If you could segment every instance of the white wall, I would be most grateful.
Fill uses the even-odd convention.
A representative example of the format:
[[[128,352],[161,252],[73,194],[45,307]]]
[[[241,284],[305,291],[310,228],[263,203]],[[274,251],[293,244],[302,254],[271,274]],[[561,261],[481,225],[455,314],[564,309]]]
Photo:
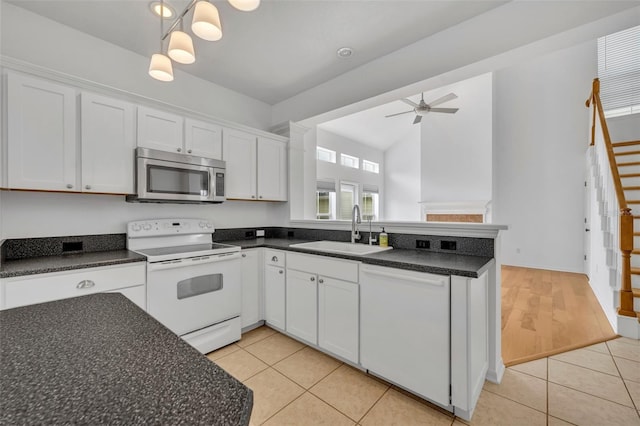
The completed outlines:
[[[612,143],[625,141],[640,140],[640,113],[618,117],[607,118],[607,123]]]
[[[419,201],[421,197],[420,184],[421,159],[420,150],[420,126],[413,125],[408,133],[384,152],[384,158],[385,170],[384,179],[385,197],[383,201],[383,219],[389,221],[421,221],[421,213]]]
[[[265,130],[271,126],[271,106],[265,103],[174,69],[175,80],[170,83],[163,83],[148,77],[149,58],[132,52],[2,1],[0,19],[0,53],[6,56],[111,87],[198,112]]]
[[[492,74],[488,73],[443,88],[437,92],[430,92],[428,102],[450,92],[456,93],[460,97],[441,106],[444,107],[459,107],[459,112],[452,114],[430,113],[421,120],[421,202],[446,202],[489,201],[492,196]]]
[[[122,233],[126,233],[126,222],[154,218],[203,218],[211,220],[216,228],[280,226],[286,226],[288,219],[288,203],[273,203],[233,201],[212,205],[190,205],[126,203],[123,196],[107,195],[48,193],[41,192],[4,191],[0,193],[0,214],[2,218],[2,226],[0,238],[15,238]]]
[[[384,153],[381,151],[358,142],[330,132],[318,127],[317,130],[316,140],[317,146],[323,147],[331,150],[336,151],[336,164],[322,161],[317,161],[316,166],[318,179],[325,179],[330,178],[335,180],[337,188],[341,180],[342,181],[356,182],[362,184],[376,185],[379,189],[380,199],[384,200],[384,176],[385,172],[384,159]],[[345,167],[340,164],[340,154],[342,153],[360,158],[360,169]],[[364,159],[375,162],[379,164],[379,173],[366,172],[362,170],[362,160]],[[380,207],[380,213],[382,213],[382,207]]]
[[[494,139],[496,184],[498,196],[494,208],[494,222],[509,225],[509,231],[503,234],[503,264],[577,272],[583,272],[584,204],[584,186],[585,174],[584,155],[589,142],[589,110],[583,105],[589,94],[592,80],[597,74],[596,41],[592,41],[548,54],[496,72],[494,83],[495,118]]]

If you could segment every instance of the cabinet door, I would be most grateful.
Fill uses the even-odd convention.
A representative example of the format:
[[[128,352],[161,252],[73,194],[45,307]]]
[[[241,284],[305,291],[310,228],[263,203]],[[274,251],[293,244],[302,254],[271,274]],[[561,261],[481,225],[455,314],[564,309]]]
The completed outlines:
[[[134,192],[134,151],[135,145],[134,106],[129,103],[92,94],[82,93],[81,101],[82,190],[86,192],[111,193],[125,194]]]
[[[313,344],[317,344],[317,288],[316,275],[304,272],[293,270],[287,270],[286,293],[286,331],[293,335]]]
[[[318,342],[319,346],[345,359],[357,364],[359,360],[359,288],[358,284],[320,276],[318,280]]]
[[[76,91],[72,88],[9,72],[7,90],[8,136],[8,187],[13,188],[64,191],[79,191],[76,167]]]
[[[258,138],[257,159],[258,157],[257,173],[258,199],[262,200],[283,201],[287,201],[287,160],[286,143],[281,141],[260,137]]]
[[[361,339],[360,358],[362,366],[381,376],[418,394],[445,406],[449,406],[450,364],[450,277],[367,265],[362,265],[360,269],[361,315]]]
[[[185,119],[185,143],[186,153],[209,158],[222,160],[222,129],[220,126],[213,124],[190,119]]]
[[[243,328],[257,323],[262,319],[261,311],[262,299],[262,292],[260,268],[261,263],[259,248],[252,250],[242,250],[241,266],[242,268],[241,276],[242,282],[242,313],[241,315]]]
[[[223,134],[223,159],[226,163],[226,193],[227,198],[256,200],[256,136],[248,133],[235,130],[224,129]]]
[[[138,107],[137,122],[137,146],[172,152],[183,152],[184,145],[183,140],[183,118],[177,115],[144,107]]]
[[[281,330],[285,330],[285,279],[284,268],[268,265],[265,268],[264,286],[265,308],[265,319],[268,324]]]

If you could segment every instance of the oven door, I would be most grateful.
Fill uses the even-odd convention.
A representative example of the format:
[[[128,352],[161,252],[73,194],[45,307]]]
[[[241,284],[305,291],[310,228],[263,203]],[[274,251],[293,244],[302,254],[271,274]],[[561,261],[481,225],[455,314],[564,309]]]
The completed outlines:
[[[205,256],[147,264],[147,312],[176,334],[183,335],[240,315],[241,311],[241,276],[240,253]]]
[[[166,200],[192,202],[209,202],[220,201],[215,199],[216,176],[214,174],[214,168],[206,166],[139,157],[137,165],[137,195],[139,200]],[[224,182],[224,173],[221,180]]]

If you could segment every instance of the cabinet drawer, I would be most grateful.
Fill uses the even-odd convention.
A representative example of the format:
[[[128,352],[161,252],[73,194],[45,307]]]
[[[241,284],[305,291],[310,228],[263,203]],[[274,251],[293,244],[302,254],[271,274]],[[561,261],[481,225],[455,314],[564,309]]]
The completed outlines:
[[[119,265],[78,270],[71,272],[59,272],[34,275],[27,277],[17,277],[0,280],[1,286],[4,293],[4,302],[1,308],[5,309],[56,300],[136,286],[145,284],[146,278],[146,262],[139,262],[123,266]]]
[[[286,263],[285,253],[281,251],[275,250],[265,249],[265,264],[274,266],[285,267]]]
[[[288,253],[288,268],[317,274],[323,276],[330,277],[353,282],[358,282],[358,267],[359,263],[345,260],[341,260],[320,256],[295,253]]]

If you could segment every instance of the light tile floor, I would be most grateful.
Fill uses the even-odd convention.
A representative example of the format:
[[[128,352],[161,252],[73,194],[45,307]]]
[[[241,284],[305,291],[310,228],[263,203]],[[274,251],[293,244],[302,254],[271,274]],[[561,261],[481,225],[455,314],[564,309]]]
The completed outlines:
[[[640,341],[622,338],[508,368],[500,385],[486,382],[471,422],[466,422],[392,385],[366,374],[267,327],[261,327],[243,335],[240,341],[206,355],[254,391],[254,404],[250,425],[337,425],[387,426],[434,425],[458,426],[473,425],[509,426],[540,425],[558,426],[563,425],[640,425]]]

